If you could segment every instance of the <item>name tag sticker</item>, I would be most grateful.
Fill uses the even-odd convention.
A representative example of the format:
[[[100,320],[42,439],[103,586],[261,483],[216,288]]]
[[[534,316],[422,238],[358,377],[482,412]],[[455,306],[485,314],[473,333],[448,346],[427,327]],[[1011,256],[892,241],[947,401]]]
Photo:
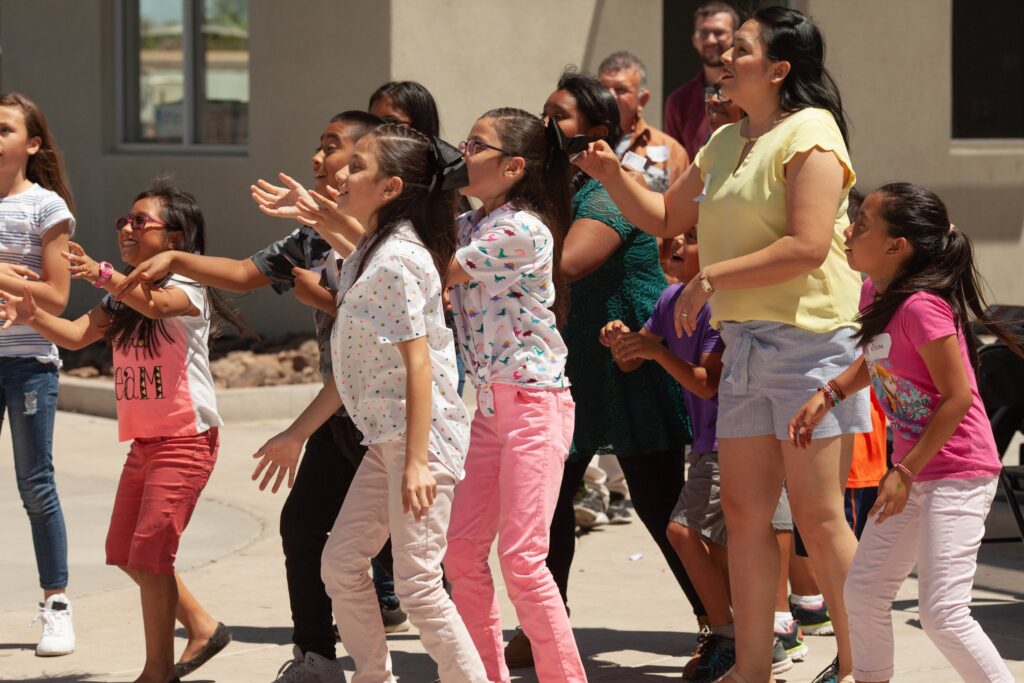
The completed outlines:
[[[648,158],[655,163],[661,163],[669,161],[669,148],[666,144],[659,146],[649,146],[646,150]]]
[[[882,333],[872,339],[867,348],[867,355],[873,360],[880,360],[887,359],[890,353],[892,340],[890,334],[886,333]]]
[[[621,162],[622,166],[634,171],[641,172],[645,170],[647,159],[629,150],[624,156]]]

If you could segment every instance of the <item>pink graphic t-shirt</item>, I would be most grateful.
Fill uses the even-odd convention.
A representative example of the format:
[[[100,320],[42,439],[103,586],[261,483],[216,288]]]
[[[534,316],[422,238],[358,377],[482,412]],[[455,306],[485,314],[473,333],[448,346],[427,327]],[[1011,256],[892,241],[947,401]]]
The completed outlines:
[[[198,311],[198,315],[173,317],[163,320],[170,341],[158,334],[159,344],[154,353],[147,353],[143,346],[114,351],[115,387],[120,442],[134,439],[182,436],[199,434],[223,424],[217,412],[213,381],[209,366],[208,339],[210,328],[210,312],[204,287],[195,281],[172,275],[165,287],[181,288]],[[113,300],[108,296],[103,300],[109,306]]]
[[[973,404],[950,438],[917,476],[919,480],[966,479],[997,476],[1001,467],[992,432],[979,392],[964,337],[955,324],[953,312],[949,304],[937,295],[923,291],[911,295],[895,313],[883,333],[873,338],[863,351],[871,378],[872,388],[890,421],[894,439],[893,463],[902,461],[916,443],[931,419],[940,396],[918,349],[929,342],[956,334],[973,396]],[[862,312],[874,301],[876,293],[870,279],[863,284],[860,305]]]

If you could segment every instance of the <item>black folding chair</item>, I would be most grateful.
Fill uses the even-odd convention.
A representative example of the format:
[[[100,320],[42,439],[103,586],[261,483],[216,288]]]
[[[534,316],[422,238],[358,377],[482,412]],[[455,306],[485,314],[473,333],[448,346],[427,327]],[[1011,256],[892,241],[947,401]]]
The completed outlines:
[[[1024,359],[1015,354],[1002,340],[984,346],[979,351],[979,368],[978,379],[979,387],[994,434],[996,446],[1002,461],[1017,431],[1024,432]],[[1019,537],[986,538],[983,542],[1015,542],[1024,541],[1024,516],[1015,492],[1021,490],[1024,479],[1024,465],[1008,466],[1004,464],[1000,477],[1000,485],[1018,527]],[[1020,462],[1024,463],[1024,444],[1022,444]]]

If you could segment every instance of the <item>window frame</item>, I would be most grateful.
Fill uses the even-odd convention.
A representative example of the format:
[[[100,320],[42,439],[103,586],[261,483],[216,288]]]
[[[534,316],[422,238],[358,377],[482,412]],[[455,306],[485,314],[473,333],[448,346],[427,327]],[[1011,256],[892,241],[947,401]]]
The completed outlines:
[[[178,0],[183,6],[182,25],[183,113],[183,133],[181,142],[127,142],[128,113],[130,105],[138,109],[138,87],[132,88],[130,82],[138,83],[138,73],[128,55],[128,49],[138,50],[138,28],[126,13],[137,0],[115,0],[115,38],[114,42],[115,94],[115,151],[134,154],[168,154],[234,156],[248,156],[249,141],[240,144],[204,143],[196,142],[197,110],[197,84],[201,82],[200,68],[203,47],[201,18],[203,14],[203,0]]]

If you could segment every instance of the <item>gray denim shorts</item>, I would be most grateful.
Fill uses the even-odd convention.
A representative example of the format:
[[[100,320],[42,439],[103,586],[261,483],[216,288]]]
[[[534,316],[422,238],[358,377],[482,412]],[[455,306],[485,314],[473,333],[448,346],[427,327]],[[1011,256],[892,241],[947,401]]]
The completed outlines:
[[[687,455],[689,465],[684,486],[671,517],[671,521],[699,532],[704,540],[724,546],[727,542],[727,532],[720,494],[719,462],[717,451]],[[772,518],[772,527],[777,532],[793,532],[793,523],[787,493],[784,487],[780,499]]]
[[[818,389],[850,366],[859,355],[853,337],[854,329],[848,327],[825,333],[817,333],[782,323],[756,321],[744,323],[723,322],[721,334],[726,347],[723,357],[723,369],[718,396],[717,437],[722,438],[738,438],[773,435],[780,440],[788,440],[788,424],[796,412]],[[814,438],[827,438],[849,433],[871,432],[868,391],[861,391],[835,406],[813,432]]]

